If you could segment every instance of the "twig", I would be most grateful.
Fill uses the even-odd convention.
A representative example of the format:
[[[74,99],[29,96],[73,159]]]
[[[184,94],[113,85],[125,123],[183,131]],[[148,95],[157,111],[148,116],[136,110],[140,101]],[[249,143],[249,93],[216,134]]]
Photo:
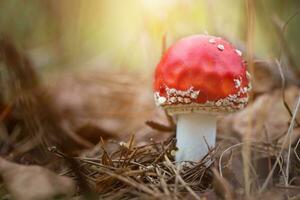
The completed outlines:
[[[288,52],[288,61],[290,65],[292,65],[293,68],[292,68],[296,75],[297,73],[298,77],[300,74],[300,70],[299,72],[296,68],[296,63],[293,58],[288,47],[286,43],[285,37],[284,36],[287,28],[290,22],[298,15],[299,15],[300,11],[300,10],[298,10],[289,17],[286,21],[282,27],[281,28],[277,18],[273,17],[272,20],[275,26],[276,29],[277,27],[279,38],[280,36],[280,40],[279,57],[281,61],[282,59],[283,53],[283,49],[286,51],[284,52]]]
[[[283,103],[285,107],[289,113],[291,117],[293,116],[292,112],[289,106],[286,101],[285,94],[285,78],[284,74],[282,70],[281,63],[277,60],[279,59],[276,59],[276,63],[279,71],[280,72],[282,89],[282,97]],[[296,118],[295,121],[298,127],[300,125],[298,121],[297,120]]]
[[[110,171],[104,169],[100,169],[100,171],[109,175],[116,178],[125,183],[146,193],[157,198],[159,197],[159,195],[155,193],[147,187],[145,185],[141,184],[140,184],[129,178],[128,177],[126,178],[120,175],[114,173]]]
[[[185,187],[196,200],[201,200],[201,198],[189,187],[187,183],[183,180],[178,171],[175,167],[171,162],[167,156],[164,156],[165,159],[167,163],[172,169],[176,175],[176,178],[177,176],[179,182]]]
[[[289,184],[289,174],[290,164],[291,148],[292,143],[291,138],[292,132],[294,128],[294,125],[296,121],[296,117],[299,109],[300,103],[300,93],[299,95],[296,106],[289,128],[287,132],[287,134],[289,138],[289,143],[288,154],[286,168],[286,174],[287,178],[285,184],[285,186],[288,186]]]
[[[272,170],[270,171],[268,175],[259,192],[261,194],[266,188],[274,172],[276,167],[279,162],[279,159],[281,155],[282,157],[283,150],[285,145],[287,141],[291,136],[292,131],[294,127],[295,120],[297,115],[300,104],[300,96],[299,94],[297,102],[292,119],[291,120],[290,125],[289,127],[283,143],[282,144],[280,152],[276,159],[276,161],[273,166]],[[287,167],[288,168],[290,156],[290,148],[289,146],[289,151]],[[286,169],[286,170],[287,174],[289,172],[289,169]],[[287,179],[286,181],[285,179],[285,183],[288,183],[288,178]],[[288,174],[287,175],[286,173],[287,177],[288,177]]]
[[[228,152],[229,150],[233,150],[232,149],[245,144],[246,143],[253,142],[255,141],[243,141],[245,142],[238,143],[229,147],[222,152],[219,159],[219,172],[221,177],[223,177],[222,168],[222,161],[224,154]]]
[[[254,40],[255,18],[255,1],[253,0],[245,0],[247,17],[247,57],[248,67],[250,71],[250,74],[255,75],[254,71],[253,58],[254,54],[253,50]],[[245,183],[245,189],[246,197],[249,198],[250,196],[251,184],[249,180],[250,178],[250,168],[248,164],[249,163],[250,163],[251,154],[250,147],[251,144],[245,143],[242,150],[243,163],[244,165],[243,171]],[[251,133],[250,128],[245,134],[243,139],[249,139]],[[250,95],[250,100],[252,99],[252,95]],[[249,125],[251,125],[250,123],[249,121]]]
[[[168,197],[170,197],[170,193],[171,194],[168,188],[168,186],[164,178],[164,174],[163,176],[158,169],[159,168],[155,168],[157,174],[160,178],[160,182],[164,192]]]
[[[300,158],[297,152],[297,149],[300,143],[300,137],[297,141],[297,142],[293,150],[295,155],[299,162],[300,162]]]
[[[175,129],[174,125],[173,127],[171,126],[167,126],[154,121],[147,121],[144,123],[153,129],[163,132],[171,132],[175,130]]]

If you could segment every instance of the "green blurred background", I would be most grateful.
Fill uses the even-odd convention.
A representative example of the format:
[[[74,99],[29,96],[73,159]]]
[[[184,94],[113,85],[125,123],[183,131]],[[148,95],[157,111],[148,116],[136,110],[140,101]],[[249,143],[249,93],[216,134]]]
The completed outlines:
[[[25,0],[0,0],[0,32],[9,36],[31,56],[36,66],[43,70],[50,71],[55,71],[68,68],[78,68],[93,66],[112,69],[117,68],[152,71],[159,59],[162,49],[162,39],[165,34],[167,46],[181,37],[192,34],[206,33],[221,36],[226,38],[243,50],[246,50],[247,30],[247,16],[246,1],[242,0]],[[255,56],[260,59],[273,59],[279,56],[280,36],[280,30],[286,21],[300,9],[300,0],[257,0],[253,2],[255,6],[254,47]],[[290,23],[284,35],[286,42],[286,48],[284,52],[293,60],[292,64],[298,66],[300,62],[299,54],[300,42],[300,16],[296,16]]]

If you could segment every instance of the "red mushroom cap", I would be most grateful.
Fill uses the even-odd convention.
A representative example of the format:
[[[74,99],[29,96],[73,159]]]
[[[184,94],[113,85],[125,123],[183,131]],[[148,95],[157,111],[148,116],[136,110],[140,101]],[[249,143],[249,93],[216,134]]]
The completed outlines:
[[[248,93],[251,89],[248,72],[246,70],[246,65],[241,56],[241,52],[229,43],[221,38],[205,35],[194,35],[182,39],[170,47],[163,56],[156,68],[154,82],[154,93],[156,104],[165,108],[171,114],[193,112],[232,112],[244,108],[248,101]]]

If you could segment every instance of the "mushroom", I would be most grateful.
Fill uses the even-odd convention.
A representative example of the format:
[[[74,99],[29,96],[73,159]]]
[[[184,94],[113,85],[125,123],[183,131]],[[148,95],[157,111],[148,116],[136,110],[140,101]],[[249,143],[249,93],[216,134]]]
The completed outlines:
[[[215,147],[216,137],[216,124],[218,114],[234,112],[244,108],[248,101],[248,92],[252,89],[249,80],[250,76],[246,69],[246,65],[241,56],[241,52],[228,42],[221,38],[207,35],[194,35],[183,38],[170,47],[162,57],[155,71],[154,84],[154,95],[156,104],[164,108],[171,115],[176,115],[177,119],[177,128],[176,133],[177,143],[176,162],[191,161],[197,162],[207,155],[210,149]]]

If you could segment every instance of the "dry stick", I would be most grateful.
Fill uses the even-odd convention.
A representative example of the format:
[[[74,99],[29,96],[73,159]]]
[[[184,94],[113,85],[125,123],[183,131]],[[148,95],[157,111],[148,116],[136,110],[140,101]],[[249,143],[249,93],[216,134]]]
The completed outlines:
[[[294,13],[294,14],[290,16],[283,26],[281,30],[281,32],[280,37],[281,37],[279,53],[280,59],[281,61],[282,55],[282,51],[284,47],[288,47],[285,44],[285,40],[284,35],[287,28],[290,22],[299,14],[300,14],[300,10],[299,10]],[[287,56],[290,58],[288,58],[290,63],[294,65],[295,65],[295,63],[291,56]],[[294,70],[297,75],[299,75],[299,71],[296,71]],[[276,26],[277,25],[275,20],[273,18],[273,22],[274,22]],[[296,67],[294,66],[293,66],[294,68]]]
[[[276,15],[271,18],[274,26],[275,28],[275,33],[276,31],[278,38],[279,36],[280,43],[279,48],[280,46],[279,53],[280,57],[282,57],[284,55],[287,57],[287,61],[289,68],[290,69],[298,76],[299,76],[299,72],[297,69],[297,65],[294,59],[290,49],[285,38],[284,37],[284,31],[282,27],[283,27],[281,22],[279,18],[278,19],[277,15]],[[284,51],[284,54],[282,52]]]
[[[156,172],[159,177],[161,184],[161,186],[165,194],[169,197],[171,196],[171,195],[166,182],[164,177],[166,176],[164,175],[162,175],[158,168],[155,168]]]
[[[223,177],[222,168],[222,159],[225,153],[232,149],[245,144],[248,143],[255,142],[251,140],[252,141],[245,141],[231,146],[224,150],[221,155],[219,161],[219,172],[222,177]]]
[[[135,136],[134,134],[132,135],[131,136],[129,141],[128,150],[127,149],[125,153],[126,153],[123,161],[121,165],[121,167],[126,167],[126,165],[128,162],[127,163],[128,159],[127,160],[128,156],[130,156],[131,151]],[[131,158],[134,156],[137,151],[136,149],[133,153],[132,157]],[[129,161],[131,160],[130,158]]]
[[[112,166],[107,165],[103,165],[103,164],[87,160],[83,159],[79,159],[80,161],[87,164],[94,165],[98,167],[100,167],[113,170],[118,169]]]
[[[276,61],[277,65],[278,66],[282,81],[282,93],[284,104],[284,105],[288,111],[291,116],[292,116],[292,114],[291,110],[285,100],[285,95],[284,91],[285,83],[285,78],[280,65],[282,58],[282,48],[283,50],[285,40],[284,39],[284,34],[289,24],[300,12],[300,10],[299,10],[293,14],[293,15],[289,17],[285,24],[283,26],[281,32],[280,50],[279,54],[280,58],[280,63],[277,59]],[[299,126],[300,124],[295,118],[297,126]],[[293,67],[295,67],[294,65]]]
[[[281,78],[281,82],[282,98],[283,103],[286,109],[290,115],[291,116],[293,115],[291,110],[285,99],[285,77],[282,70],[281,63],[276,58],[276,64],[280,74]],[[291,145],[291,138],[289,138],[289,143],[288,154],[288,158],[286,168],[286,173],[289,167],[288,163],[289,163],[289,157]],[[284,173],[286,174],[283,173],[283,175],[285,182],[285,186],[288,182],[288,174]],[[298,124],[297,120],[296,123]],[[284,172],[283,170],[280,171]],[[280,59],[281,61],[281,56]],[[282,40],[283,41],[283,37]],[[283,42],[281,43],[283,44]]]
[[[291,137],[292,131],[294,127],[296,116],[298,112],[300,104],[300,94],[299,94],[296,106],[291,120],[290,125],[287,132],[286,136],[283,143],[282,144],[280,152],[276,159],[276,161],[272,169],[268,175],[259,192],[261,194],[266,188],[268,183],[274,172],[276,167],[280,160],[280,156],[282,156],[283,150],[286,143],[289,138]],[[286,172],[289,173],[288,164],[289,166],[290,156],[290,147],[289,149],[289,153],[287,162],[287,168]],[[287,180],[284,181],[287,183],[288,183],[288,174],[286,174],[287,176]]]
[[[290,181],[290,183],[292,183],[298,180],[300,180],[300,177],[293,177]],[[298,187],[296,186],[290,185],[286,188],[293,187]],[[299,185],[298,188],[300,189]]]
[[[136,148],[134,151],[133,149],[133,153],[132,151],[131,155],[129,159],[126,160],[128,161],[124,160],[124,162],[126,162],[124,167],[126,168],[131,162],[134,158],[136,155],[138,151]]]
[[[282,80],[282,97],[285,108],[286,108],[291,116],[293,116],[293,114],[287,103],[285,99],[285,79],[284,75],[282,71],[281,63],[276,59],[276,63]],[[289,166],[291,150],[291,134],[289,134],[289,141],[288,154],[286,168],[286,172],[285,185],[287,186],[289,182]],[[296,118],[294,120],[294,124],[295,122],[298,127],[299,125],[299,124]]]
[[[300,93],[298,99],[294,114],[287,133],[289,136],[289,143],[288,154],[286,168],[286,174],[287,178],[285,184],[285,186],[288,186],[289,180],[290,159],[292,140],[291,142],[291,137],[294,127],[295,121],[296,123],[296,118],[300,104]]]
[[[178,181],[185,187],[196,200],[201,200],[201,198],[189,187],[187,183],[183,180],[178,171],[175,167],[171,162],[167,156],[164,156],[167,163],[169,165],[176,175],[177,178],[178,176]]]
[[[253,48],[255,21],[255,9],[254,0],[245,0],[246,11],[247,15],[247,55],[248,67],[250,71],[250,73],[254,75],[253,60]],[[246,197],[249,198],[250,196],[251,189],[250,176],[250,168],[248,164],[251,163],[251,155],[250,146],[251,144],[246,143],[243,147],[242,152],[243,163],[244,165],[243,172],[245,180],[245,189]],[[249,130],[247,130],[245,134],[243,139],[246,140],[250,138],[251,132],[251,122],[250,120],[248,127],[249,125]],[[250,99],[252,99],[252,96],[250,96]],[[253,113],[249,113],[252,115],[253,117]]]
[[[271,144],[271,143],[268,132],[266,126],[267,125],[263,125],[263,128],[267,143],[270,144]],[[268,159],[268,170],[270,171],[272,167],[271,168],[272,164],[271,162],[271,158],[269,155],[267,159]],[[265,146],[267,147],[267,152],[269,153],[271,151],[271,147],[269,145]]]
[[[283,177],[285,182],[287,179],[287,178],[284,171],[284,157],[282,156],[281,155],[278,163],[280,170],[281,173],[282,171],[282,175]]]
[[[293,150],[295,155],[299,162],[300,162],[300,158],[297,152],[297,149],[300,143],[300,138],[299,138]]]
[[[153,129],[156,130],[163,132],[171,132],[175,130],[175,126],[167,126],[163,124],[157,123],[159,122],[151,121],[147,121],[144,123]]]
[[[156,159],[152,162],[152,164],[156,163],[158,160],[162,158],[162,156],[164,156],[166,154],[170,147],[170,146],[174,143],[170,142],[165,149],[166,150],[163,150],[161,154],[158,155]]]
[[[286,101],[285,94],[285,77],[283,72],[282,69],[280,61],[279,62],[277,58],[276,60],[276,64],[278,68],[281,78],[281,80],[282,84],[281,82],[282,87],[281,85],[282,93],[282,97],[283,103],[285,107],[289,113],[292,118],[292,114],[293,115],[291,110],[289,106]],[[295,121],[298,127],[300,125],[298,121],[297,120],[296,118]]]
[[[210,164],[206,165],[208,166],[212,163],[214,162],[212,158],[213,157],[212,154],[213,149],[209,147],[209,145],[205,137],[203,135],[203,138],[205,142],[208,149],[208,154],[201,160],[203,160],[209,156],[210,156],[209,162],[210,161],[212,162],[209,163],[208,161],[206,162]]]
[[[175,176],[173,173],[173,169],[171,169],[168,163],[164,161],[163,165],[169,170],[172,174],[170,174],[167,180],[167,183],[170,185],[173,181],[174,179],[174,183],[171,185],[173,186],[172,191],[173,197],[174,199],[178,199],[178,196],[180,196],[180,193],[178,193],[179,191],[179,185],[180,187],[178,178],[175,173]]]
[[[106,174],[116,178],[125,183],[129,185],[146,193],[157,198],[159,197],[159,195],[155,193],[146,186],[145,186],[142,184],[140,184],[135,181],[131,180],[128,178],[126,178],[120,175],[114,173],[108,170],[107,170],[102,169],[98,170]]]

